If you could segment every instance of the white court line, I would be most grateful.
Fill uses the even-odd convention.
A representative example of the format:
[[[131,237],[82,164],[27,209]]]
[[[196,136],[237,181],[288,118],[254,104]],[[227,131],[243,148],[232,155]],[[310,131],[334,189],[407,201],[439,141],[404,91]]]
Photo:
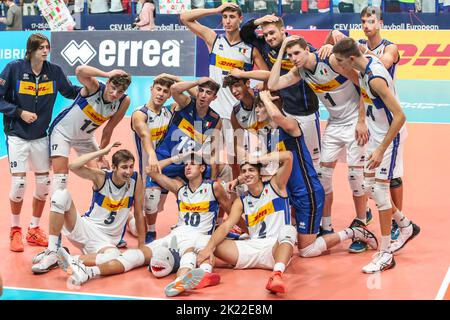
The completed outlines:
[[[440,288],[435,300],[443,300],[444,296],[448,289],[450,284],[450,266],[443,281]]]
[[[91,293],[85,292],[85,293],[69,291],[48,290],[42,289],[25,288],[17,287],[4,287],[4,289],[11,289],[16,290],[41,292],[58,293],[62,293],[78,295],[84,295],[104,297],[119,298],[135,299],[144,300],[167,300],[169,299],[159,298],[148,297],[134,296],[117,295],[103,294]]]

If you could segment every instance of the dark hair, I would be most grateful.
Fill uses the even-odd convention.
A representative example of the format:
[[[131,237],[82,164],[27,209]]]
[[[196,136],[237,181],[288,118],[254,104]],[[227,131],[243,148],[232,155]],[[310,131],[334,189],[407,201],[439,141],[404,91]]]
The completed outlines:
[[[210,80],[203,83],[200,85],[198,86],[201,88],[205,87],[210,89],[216,93],[216,95],[220,88],[220,85],[214,81]]]
[[[169,88],[170,90],[170,88],[175,82],[175,81],[169,78],[165,77],[162,77],[155,79],[152,86],[153,88],[156,84]]]
[[[248,164],[249,165],[257,169],[257,170],[260,175],[261,171],[261,170],[263,166],[261,163],[251,163],[247,161],[244,161],[244,162],[240,164],[240,169],[241,171],[243,166]]]
[[[121,162],[125,162],[131,160],[135,161],[135,159],[133,155],[130,151],[125,149],[121,149],[114,153],[112,157],[112,164],[116,167],[118,167]]]
[[[282,18],[280,17],[278,17],[278,20],[274,22],[265,22],[260,25],[262,29],[263,28],[265,27],[265,26],[273,24],[280,29],[285,27],[284,22]]]
[[[128,74],[124,74],[126,75],[116,75],[110,78],[109,79],[109,80],[113,85],[118,86],[122,86],[125,91],[131,83],[131,76]]]
[[[272,91],[270,92],[272,96],[277,96],[280,98],[272,102],[278,107],[281,111],[283,104],[283,99],[280,91]],[[259,94],[255,97],[254,106],[260,105],[264,105],[264,104]]]
[[[306,40],[302,37],[299,38],[294,40],[292,40],[287,43],[285,48],[286,50],[296,45],[299,45],[302,49],[306,50],[306,49],[308,46],[308,44]]]
[[[48,38],[44,35],[40,33],[35,33],[31,35],[30,35],[27,41],[26,50],[26,60],[30,60],[33,53],[38,50],[41,45],[45,42],[47,42],[50,46],[50,42]]]
[[[373,6],[368,6],[364,8],[363,8],[360,14],[360,16],[361,18],[367,16],[376,15],[376,16],[379,20],[383,20],[382,12],[381,11],[379,7]]]
[[[237,78],[233,76],[229,75],[225,76],[227,77],[224,77],[222,86],[224,87],[224,88],[233,86],[235,84],[240,82],[241,80],[245,85],[245,83],[247,80],[248,79]]]
[[[354,56],[358,57],[362,55],[361,51],[359,50],[358,45],[355,40],[349,37],[345,37],[347,38],[342,39],[336,43],[333,47],[333,53],[341,55],[346,58],[351,57],[349,56]]]
[[[240,18],[241,16],[242,18],[242,11],[240,7],[228,7],[221,12],[223,14],[225,12],[236,12]]]

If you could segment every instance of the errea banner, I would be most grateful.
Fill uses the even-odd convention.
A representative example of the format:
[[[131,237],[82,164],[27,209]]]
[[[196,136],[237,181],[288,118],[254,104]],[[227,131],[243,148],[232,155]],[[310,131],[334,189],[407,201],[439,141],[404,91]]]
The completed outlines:
[[[122,69],[132,75],[145,76],[154,76],[164,72],[185,76],[193,76],[195,72],[195,36],[189,31],[146,32],[142,31],[78,31],[74,32],[52,32],[52,62],[59,64],[68,75],[74,75],[77,66],[86,64],[107,71],[114,69]]]
[[[397,77],[400,79],[417,79],[440,80],[450,80],[450,30],[442,30],[436,31],[426,30],[403,31],[381,30],[382,37],[396,44],[398,47],[401,58],[397,68]],[[350,36],[355,39],[364,39],[364,33],[358,30],[350,30]]]

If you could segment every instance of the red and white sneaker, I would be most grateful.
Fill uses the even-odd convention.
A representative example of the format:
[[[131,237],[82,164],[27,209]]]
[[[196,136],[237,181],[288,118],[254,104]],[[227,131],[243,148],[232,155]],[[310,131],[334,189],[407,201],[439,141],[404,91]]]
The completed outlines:
[[[40,227],[36,227],[34,228],[28,228],[28,233],[27,231],[26,239],[29,244],[34,245],[46,247],[48,246],[48,236]]]
[[[272,293],[285,293],[285,285],[282,279],[282,273],[279,271],[273,271],[266,286],[266,289]]]
[[[204,276],[200,282],[195,288],[195,289],[199,289],[211,286],[215,286],[219,284],[221,279],[219,274],[206,272]]]

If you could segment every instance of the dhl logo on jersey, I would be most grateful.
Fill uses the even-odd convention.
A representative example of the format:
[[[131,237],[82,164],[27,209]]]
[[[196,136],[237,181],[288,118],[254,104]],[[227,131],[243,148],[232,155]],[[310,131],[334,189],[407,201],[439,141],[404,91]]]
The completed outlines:
[[[320,84],[314,83],[308,79],[305,79],[312,90],[316,93],[322,93],[332,91],[341,86],[341,83],[340,83],[335,79],[323,84]]]
[[[128,197],[125,198],[120,200],[114,200],[108,197],[105,197],[102,202],[101,207],[109,211],[118,211],[129,207],[129,202],[130,198]]]
[[[364,88],[360,88],[361,90],[361,94],[363,98],[363,101],[367,104],[374,104],[372,100],[369,96]]]
[[[277,143],[276,146],[276,150],[280,152],[282,151],[286,151],[287,150],[285,145],[284,141],[281,141]]]
[[[206,138],[203,134],[196,131],[191,123],[185,119],[183,119],[178,126],[179,129],[188,136],[192,139],[198,143],[202,144]]]
[[[82,110],[84,114],[92,120],[95,124],[100,125],[107,121],[110,117],[105,117],[99,113],[89,104],[87,104]]]
[[[19,94],[34,95],[36,95],[36,84],[32,82],[24,81],[20,81],[19,86]],[[42,96],[55,93],[54,92],[54,86],[52,81],[48,82],[46,82],[38,84],[38,90],[37,94],[38,96]]]
[[[294,66],[294,64],[289,60],[287,60],[283,59],[282,62],[281,68],[288,71],[292,69]],[[277,59],[275,58],[270,54],[268,56],[272,64],[275,64]]]
[[[179,211],[182,212],[197,212],[202,213],[211,211],[210,210],[210,202],[208,201],[204,201],[206,202],[190,203],[180,202],[179,207]]]
[[[160,140],[165,133],[166,133],[168,127],[167,125],[159,128],[154,128],[150,130],[150,134],[151,138],[152,141],[159,140]]]
[[[242,61],[232,59],[223,57],[216,55],[215,62],[215,66],[223,70],[228,70],[228,71],[233,69],[236,68],[242,69],[244,66],[244,62]]]
[[[258,209],[255,213],[248,215],[248,223],[249,227],[252,227],[263,221],[267,216],[272,214],[275,213],[275,209],[272,201],[271,201],[266,204]]]

